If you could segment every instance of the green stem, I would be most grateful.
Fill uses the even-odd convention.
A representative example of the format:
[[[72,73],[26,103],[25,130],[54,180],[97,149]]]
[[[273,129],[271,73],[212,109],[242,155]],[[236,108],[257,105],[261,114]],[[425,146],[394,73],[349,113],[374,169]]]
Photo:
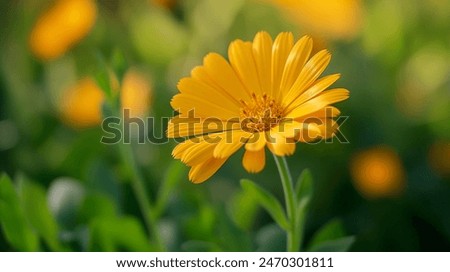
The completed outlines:
[[[300,234],[297,229],[298,222],[297,218],[297,214],[296,210],[297,202],[292,179],[285,157],[279,157],[274,154],[274,157],[280,176],[283,188],[285,198],[288,220],[290,224],[290,227],[287,231],[287,251],[292,252],[296,252],[300,250]]]
[[[150,203],[151,203],[150,198],[148,195],[143,178],[137,165],[133,152],[132,145],[123,143],[120,146],[120,153],[127,172],[130,176],[131,180],[131,184],[139,206],[142,213],[145,225],[148,232],[151,238],[156,244],[157,250],[162,251],[164,250],[157,228],[157,222]]]

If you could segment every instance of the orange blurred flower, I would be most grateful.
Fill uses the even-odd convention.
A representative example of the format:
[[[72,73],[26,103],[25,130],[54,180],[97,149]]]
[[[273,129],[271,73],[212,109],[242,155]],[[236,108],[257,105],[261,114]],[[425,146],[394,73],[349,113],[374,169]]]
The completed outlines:
[[[92,78],[85,78],[64,92],[61,105],[61,116],[64,122],[73,127],[82,128],[97,126],[102,121],[102,105],[104,101],[104,93]],[[143,74],[131,68],[125,75],[122,83],[122,87],[120,92],[122,109],[130,109],[130,117],[141,117],[145,116],[150,105],[152,93],[151,84]],[[119,84],[112,79],[112,85]],[[113,88],[114,91],[119,88]]]
[[[338,1],[332,0],[269,0],[273,3],[290,14],[293,21],[297,23],[315,35],[336,39],[347,39],[355,37],[361,29],[362,25],[362,4],[360,0],[342,0]]]
[[[42,14],[38,19],[30,35],[29,42],[30,48],[34,55],[39,58],[45,60],[55,59],[63,54],[75,44],[88,34],[95,22],[97,15],[97,8],[94,0],[57,0],[52,7]]]
[[[399,195],[403,190],[405,186],[405,176],[403,167],[400,158],[392,148],[385,146],[380,146],[356,154],[352,159],[350,168],[355,187],[363,196],[370,199],[384,197],[390,197]]]
[[[134,69],[130,69],[125,76],[123,80],[121,92],[121,104],[123,109],[130,109],[130,117],[142,117],[146,115],[152,98],[151,83],[143,74]]]
[[[442,176],[446,176],[446,177],[450,176],[450,142],[435,142],[431,147],[429,151],[429,157],[428,155],[429,162],[433,170],[437,173]]]
[[[99,88],[94,80],[90,78],[84,78],[66,91],[63,95],[61,109],[62,119],[71,126],[79,128],[89,127],[97,125],[101,122],[102,113],[101,112],[101,108],[104,98],[104,92]]]

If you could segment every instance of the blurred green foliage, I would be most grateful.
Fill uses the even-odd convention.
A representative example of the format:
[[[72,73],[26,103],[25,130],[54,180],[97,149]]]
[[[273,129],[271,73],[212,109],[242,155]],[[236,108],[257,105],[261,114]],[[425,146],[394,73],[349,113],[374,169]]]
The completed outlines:
[[[293,31],[298,38],[309,31],[288,20],[281,10],[266,2],[246,0],[181,0],[170,8],[155,5],[148,1],[97,1],[98,13],[96,24],[87,36],[56,60],[43,61],[33,57],[28,45],[29,34],[39,15],[51,5],[51,1],[0,1],[0,170],[3,174],[0,179],[0,251],[149,251],[158,249],[148,233],[130,182],[131,178],[119,155],[118,145],[104,145],[99,142],[103,134],[100,127],[82,129],[70,127],[60,119],[59,103],[62,92],[82,77],[103,78],[104,84],[109,84],[107,66],[121,76],[127,67],[138,67],[152,75],[154,99],[150,111],[157,124],[150,133],[164,138],[165,124],[161,118],[173,116],[169,101],[176,91],[176,82],[202,61],[203,56],[209,52],[218,52],[225,55],[229,42],[235,39],[250,40],[258,30],[266,30],[274,36],[282,31]],[[443,0],[422,1],[414,0],[368,0],[364,2],[363,26],[358,36],[350,40],[324,40],[334,57],[328,71],[341,72],[342,78],[337,84],[351,90],[350,100],[339,105],[343,115],[351,117],[340,127],[350,144],[298,144],[296,154],[288,159],[294,177],[299,176],[303,169],[310,168],[313,177],[314,197],[310,201],[303,247],[313,251],[450,251],[450,176],[448,168],[435,168],[430,160],[430,148],[437,143],[450,144],[450,2]],[[240,152],[232,157],[219,172],[203,185],[194,185],[187,181],[187,169],[170,156],[174,141],[167,144],[132,144],[138,168],[143,174],[148,196],[152,199],[158,232],[167,251],[283,251],[285,243],[284,233],[272,220],[282,220],[275,210],[268,214],[258,204],[278,199],[266,199],[259,187],[272,192],[281,200],[282,190],[274,162],[268,157],[266,169],[259,175],[251,175],[242,170]],[[380,144],[388,145],[399,154],[406,177],[406,186],[402,194],[394,198],[365,199],[353,188],[350,164],[355,153]],[[254,180],[257,185],[249,182],[243,191],[238,181],[242,178]],[[450,153],[443,153],[441,160],[449,166]]]

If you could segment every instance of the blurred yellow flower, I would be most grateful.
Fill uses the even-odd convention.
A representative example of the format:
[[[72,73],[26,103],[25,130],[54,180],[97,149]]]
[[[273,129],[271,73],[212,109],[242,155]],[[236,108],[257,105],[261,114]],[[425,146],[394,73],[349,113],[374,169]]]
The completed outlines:
[[[352,38],[358,34],[362,26],[362,4],[360,0],[342,0],[338,1],[334,0],[269,0],[279,7],[285,10],[290,14],[293,21],[298,23],[308,31],[313,33],[316,35],[334,39],[341,38],[345,39]]]
[[[152,97],[152,93],[151,82],[141,73],[134,69],[130,69],[125,75],[123,79],[121,93],[121,103],[122,109],[130,109],[130,117],[142,117],[147,114]]]
[[[61,110],[62,118],[65,122],[74,127],[81,128],[95,126],[101,122],[102,113],[101,112],[101,108],[104,98],[103,91],[99,88],[94,80],[90,78],[84,78],[78,82],[72,87],[65,91],[62,98]]]
[[[97,15],[97,8],[94,0],[57,0],[52,7],[42,14],[38,19],[30,35],[29,42],[31,50],[36,57],[45,60],[55,59],[63,54],[75,44],[85,37],[94,25]]]
[[[101,123],[102,115],[102,105],[104,101],[104,94],[93,79],[86,78],[81,80],[74,86],[64,92],[61,107],[61,114],[64,121],[72,127],[81,128],[96,126]],[[131,68],[124,76],[120,93],[120,97],[122,109],[129,109],[131,118],[135,117],[142,118],[147,114],[151,102],[152,94],[151,82],[141,73]],[[112,79],[111,85],[117,85],[118,83]],[[112,89],[117,91],[118,87]]]
[[[389,147],[385,146],[380,146],[356,154],[352,159],[350,168],[355,187],[364,197],[371,199],[376,198],[397,196],[402,192],[405,186],[405,176],[403,167],[400,159],[396,152]]]
[[[431,147],[429,151],[429,157],[428,155],[429,162],[433,170],[438,174],[445,177],[450,177],[450,142],[435,142]]]
[[[201,183],[213,175],[233,153],[245,145],[245,151],[242,164],[247,171],[255,173],[261,171],[265,165],[265,146],[277,156],[292,155],[295,150],[295,141],[307,142],[332,136],[335,128],[334,117],[341,113],[336,108],[327,106],[348,98],[349,94],[348,90],[340,88],[324,91],[339,78],[339,73],[319,78],[329,63],[332,56],[324,49],[311,57],[313,45],[311,38],[305,36],[295,43],[293,33],[280,33],[274,41],[267,32],[259,32],[251,43],[237,40],[230,44],[228,52],[229,62],[216,53],[210,53],[204,59],[203,65],[193,69],[190,77],[181,79],[178,85],[180,93],[174,96],[171,102],[172,107],[180,113],[168,123],[168,137],[192,137],[176,146],[172,154],[176,159],[180,159],[191,168],[188,176],[193,183]]]

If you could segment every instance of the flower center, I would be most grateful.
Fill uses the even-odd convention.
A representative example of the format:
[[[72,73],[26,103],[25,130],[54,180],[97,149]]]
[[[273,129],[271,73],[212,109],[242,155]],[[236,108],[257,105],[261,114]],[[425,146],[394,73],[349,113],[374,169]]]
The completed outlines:
[[[273,127],[280,123],[284,115],[284,111],[282,107],[271,97],[264,94],[260,96],[253,93],[251,101],[245,101],[241,100],[242,106],[240,110],[241,124],[241,128],[246,131],[254,133],[257,132],[261,132],[270,130]]]

